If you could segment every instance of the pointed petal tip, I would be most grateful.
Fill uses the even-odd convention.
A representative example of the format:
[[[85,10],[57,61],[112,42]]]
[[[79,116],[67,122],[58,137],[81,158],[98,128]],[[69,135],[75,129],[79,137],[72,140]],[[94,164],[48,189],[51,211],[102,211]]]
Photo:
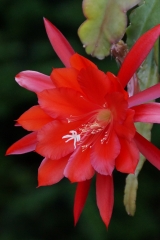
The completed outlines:
[[[113,179],[111,176],[107,176],[99,174],[97,174],[96,183],[96,194],[97,204],[102,220],[107,228],[108,228],[110,222],[113,209],[114,199],[114,194]]]
[[[74,210],[74,228],[76,226],[80,217],[81,213],[77,214],[77,212],[76,214]]]
[[[35,149],[37,142],[37,132],[32,132],[18,140],[18,141],[14,143],[7,149],[6,154],[6,155],[15,154],[22,154],[30,152],[35,150]]]
[[[46,24],[50,24],[48,23],[52,24],[51,23],[47,18],[43,17],[43,20],[46,27]]]
[[[104,222],[103,220],[103,222],[105,225],[107,232],[109,227],[110,222]]]
[[[91,180],[86,180],[88,181],[79,182],[76,189],[74,204],[74,210],[73,208],[74,218],[74,226],[76,225],[79,219],[84,207],[88,194],[90,188]]]
[[[74,218],[74,227],[76,227],[78,221],[79,220],[75,218],[75,215]]]
[[[7,149],[6,153],[5,151],[5,156],[11,155],[10,154],[8,150],[10,149]]]
[[[66,67],[70,67],[70,57],[75,53],[72,47],[69,43],[68,41],[60,31],[51,23],[48,19],[44,18],[44,22],[46,31],[51,44],[54,50],[60,59]]]
[[[15,77],[15,81],[19,84],[20,73],[18,73]]]
[[[22,76],[24,73],[27,73],[30,70],[22,71],[17,74],[16,74],[15,79],[16,82],[21,86],[20,84],[21,83],[20,80],[21,80]],[[19,82],[20,82],[20,83]]]
[[[15,81],[22,87],[28,89],[26,90],[32,91],[36,93],[45,90],[43,89],[47,89],[54,88],[54,85],[50,78],[50,76],[48,76],[39,72],[28,70],[24,71],[22,71],[18,73],[15,77]]]
[[[46,186],[47,185],[45,185],[38,183],[37,187],[35,188],[38,188]]]
[[[38,179],[38,184],[36,188],[45,187],[46,186],[50,186],[52,184],[46,184],[48,183],[44,184],[46,183],[40,183],[40,181]]]
[[[10,146],[5,153],[5,156],[17,154],[16,152],[15,154],[12,148],[12,146]]]
[[[20,73],[16,74],[15,79],[18,78],[19,74]]]
[[[38,186],[37,184],[36,189],[43,187],[50,186],[50,184],[46,185],[48,184],[44,184],[38,183]]]

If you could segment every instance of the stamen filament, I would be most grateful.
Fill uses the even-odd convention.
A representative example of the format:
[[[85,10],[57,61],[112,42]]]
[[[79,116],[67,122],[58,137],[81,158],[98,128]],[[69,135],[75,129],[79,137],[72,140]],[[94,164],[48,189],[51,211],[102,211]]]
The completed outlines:
[[[78,133],[74,130],[70,130],[72,131],[69,131],[72,135],[67,134],[69,135],[65,135],[61,138],[63,139],[66,138],[70,138],[64,142],[70,142],[68,141],[74,140],[74,149],[76,149],[76,142],[79,142],[81,137],[80,138],[80,134],[76,134]]]

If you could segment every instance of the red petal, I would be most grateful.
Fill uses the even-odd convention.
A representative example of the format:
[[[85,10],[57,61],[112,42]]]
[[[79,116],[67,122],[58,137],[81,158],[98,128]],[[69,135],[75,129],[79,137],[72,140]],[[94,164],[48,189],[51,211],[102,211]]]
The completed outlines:
[[[136,71],[140,66],[147,56],[152,48],[155,42],[158,38],[160,34],[160,24],[156,26],[148,31],[139,38],[127,55],[123,62],[119,72],[118,74],[118,78],[119,78],[124,88],[128,82]]]
[[[83,97],[81,93],[68,88],[59,88],[57,89],[47,90],[42,92],[38,94],[39,103],[43,110],[52,117],[55,118],[63,119],[70,118],[74,116],[81,116],[82,114],[87,113],[96,109],[94,105]]]
[[[65,143],[66,139],[62,139],[63,136],[69,134],[69,130],[73,130],[80,126],[79,122],[66,123],[62,123],[56,120],[53,122],[51,122],[46,125],[38,132],[38,136],[37,137],[39,142],[38,143],[36,147],[36,151],[43,156],[47,158],[55,159],[59,159],[65,156],[74,151],[74,144],[73,140],[66,142]]]
[[[136,129],[135,128],[133,119],[134,115],[134,111],[130,109],[128,109],[127,112],[127,116],[123,123],[116,123],[115,126],[115,130],[118,136],[125,138],[129,140],[133,139],[133,138],[135,134]]]
[[[108,227],[112,213],[114,201],[114,189],[112,176],[106,176],[98,174],[97,173],[96,184],[96,191],[97,205],[102,219],[106,226],[107,227]]]
[[[127,141],[126,139],[122,138],[120,139],[121,149],[120,154],[118,156],[116,160],[116,169],[121,172],[128,173],[135,173],[135,170],[139,160],[139,153],[138,149],[136,145],[133,141]]]
[[[50,77],[41,73],[33,71],[23,71],[16,75],[15,79],[18,84],[24,88],[28,89],[29,90],[38,93],[36,92],[40,92],[46,89],[50,89],[55,87],[50,78]]]
[[[43,126],[49,122],[54,120],[49,116],[38,106],[34,106],[29,109],[29,110],[22,114],[18,120],[17,119],[18,124],[19,124],[24,128],[29,131],[34,131],[38,130]]]
[[[119,80],[113,73],[109,72],[106,73],[106,74],[109,79],[111,86],[111,93],[115,92],[119,92],[123,94],[124,99],[128,101],[128,92],[125,91],[122,86]]]
[[[78,184],[76,190],[75,198],[74,203],[74,224],[76,225],[83,209],[87,198],[90,187],[91,180],[86,180],[88,181],[80,182]]]
[[[70,60],[71,66],[77,70],[80,70],[84,68],[92,67],[97,69],[97,66],[92,62],[86,58],[76,53],[70,58]]]
[[[58,160],[54,160],[46,158],[43,160],[38,170],[38,187],[42,186],[51,185],[56,183],[60,181],[64,176],[63,172],[68,160],[69,156],[67,156],[63,158]]]
[[[93,177],[94,174],[94,170],[92,166],[91,167],[90,158],[90,149],[86,149],[85,151],[82,151],[82,147],[80,145],[74,152],[69,159],[68,163],[64,171],[64,175],[72,182],[77,182],[84,181]]]
[[[38,133],[34,132],[32,133],[31,133],[22,138],[9,147],[6,153],[6,155],[13,154],[21,154],[29,152],[34,151],[37,143],[37,134]]]
[[[74,50],[73,49],[67,40],[63,35],[51,22],[44,18],[44,22],[47,34],[51,44],[56,53],[65,66],[68,67],[70,66],[70,57],[74,54]]]
[[[140,152],[145,156],[147,160],[157,168],[160,170],[160,150],[151,143],[138,133],[136,131],[135,140],[135,141]]]
[[[113,170],[115,166],[115,160],[118,155],[120,152],[120,144],[118,138],[114,132],[110,132],[110,135],[106,143],[106,140],[102,145],[101,140],[103,138],[104,134],[100,134],[102,135],[100,136],[92,147],[91,150],[91,163],[94,169],[99,173],[105,175],[111,175]]]
[[[132,107],[134,108],[131,108],[135,110],[134,121],[137,122],[155,123],[160,123],[160,103],[146,103],[148,104],[143,104],[138,106]]]
[[[107,94],[105,98],[105,99],[107,107],[108,108],[111,110],[113,117],[114,121],[116,121],[120,123],[125,120],[127,112],[128,106],[128,104],[126,100],[124,99],[124,95],[122,93],[118,92],[114,92],[110,94]]]
[[[160,97],[160,83],[157,84],[142,91],[129,98],[128,103],[130,108],[131,107],[147,102],[148,101],[150,101]]]
[[[53,82],[56,86],[57,87],[66,87],[71,88],[77,91],[80,91],[81,93],[81,90],[77,80],[78,71],[72,68],[63,68],[59,69],[54,69],[51,74],[51,78]]]
[[[101,71],[97,69],[92,67],[87,67],[89,68],[83,69],[81,70],[78,76],[78,81],[82,90],[89,99],[95,103],[100,105],[103,106],[105,102],[105,96],[111,89],[110,81],[109,80],[107,76]]]

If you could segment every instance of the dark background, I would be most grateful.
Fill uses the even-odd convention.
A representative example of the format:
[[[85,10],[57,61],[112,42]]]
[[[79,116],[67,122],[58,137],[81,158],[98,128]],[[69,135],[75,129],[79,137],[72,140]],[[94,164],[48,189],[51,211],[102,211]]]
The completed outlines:
[[[11,144],[26,134],[25,130],[14,126],[14,121],[26,110],[37,103],[36,95],[20,87],[14,80],[15,75],[19,72],[25,70],[35,70],[49,75],[53,67],[59,67],[63,66],[53,50],[49,42],[44,28],[43,17],[47,18],[55,24],[63,33],[76,51],[85,56],[87,56],[77,35],[77,29],[84,20],[81,0],[26,0],[22,1],[18,0],[11,1],[7,0],[0,0],[0,119],[1,123],[0,134],[1,139],[0,148],[0,240],[82,240],[86,240],[90,239],[95,240],[118,240],[125,239],[156,240],[160,239],[160,176],[159,171],[150,164],[146,162],[142,171],[139,177],[139,185],[137,203],[137,210],[135,216],[131,217],[126,214],[123,204],[123,193],[125,181],[125,174],[114,172],[115,192],[115,203],[112,217],[108,231],[100,218],[97,207],[95,196],[95,178],[92,182],[92,187],[84,210],[76,227],[73,226],[73,202],[74,198],[75,184],[71,184],[65,179],[53,186],[37,188],[37,170],[42,158],[35,153],[30,153],[22,155],[9,156],[5,157],[5,151]],[[102,61],[92,59],[100,68],[105,71],[109,70],[115,73],[119,70],[113,59],[107,58]],[[152,142],[160,147],[159,136],[160,132],[160,128],[154,125],[152,138]]]

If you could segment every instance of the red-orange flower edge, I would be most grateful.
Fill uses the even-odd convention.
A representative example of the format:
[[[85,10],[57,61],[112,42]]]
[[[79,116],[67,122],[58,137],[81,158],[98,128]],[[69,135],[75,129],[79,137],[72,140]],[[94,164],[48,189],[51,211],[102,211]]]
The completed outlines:
[[[26,71],[19,73],[16,77],[17,83],[28,90],[33,91],[37,94],[39,105],[34,106],[20,116],[16,123],[25,129],[32,132],[15,143],[7,150],[7,154],[21,154],[32,151],[35,151],[44,157],[44,158],[38,170],[38,186],[42,186],[54,184],[58,182],[64,177],[68,178],[71,182],[77,182],[74,207],[74,220],[76,224],[83,209],[88,193],[90,186],[91,180],[96,174],[96,194],[97,204],[102,219],[108,228],[113,208],[114,196],[112,172],[115,168],[119,171],[125,173],[134,173],[139,159],[140,152],[156,167],[160,170],[160,150],[158,149],[136,131],[134,122],[141,122],[160,123],[160,103],[144,103],[160,97],[160,84],[151,87],[131,97],[130,98],[124,88],[132,76],[144,60],[158,37],[160,33],[160,25],[155,26],[154,28],[144,34],[136,43],[128,54],[116,78],[111,72],[104,73],[97,68],[97,66],[90,61],[74,52],[71,46],[61,33],[46,19],[44,19],[46,30],[50,41],[54,49],[66,67],[52,70],[50,77],[40,73],[32,71]]]

